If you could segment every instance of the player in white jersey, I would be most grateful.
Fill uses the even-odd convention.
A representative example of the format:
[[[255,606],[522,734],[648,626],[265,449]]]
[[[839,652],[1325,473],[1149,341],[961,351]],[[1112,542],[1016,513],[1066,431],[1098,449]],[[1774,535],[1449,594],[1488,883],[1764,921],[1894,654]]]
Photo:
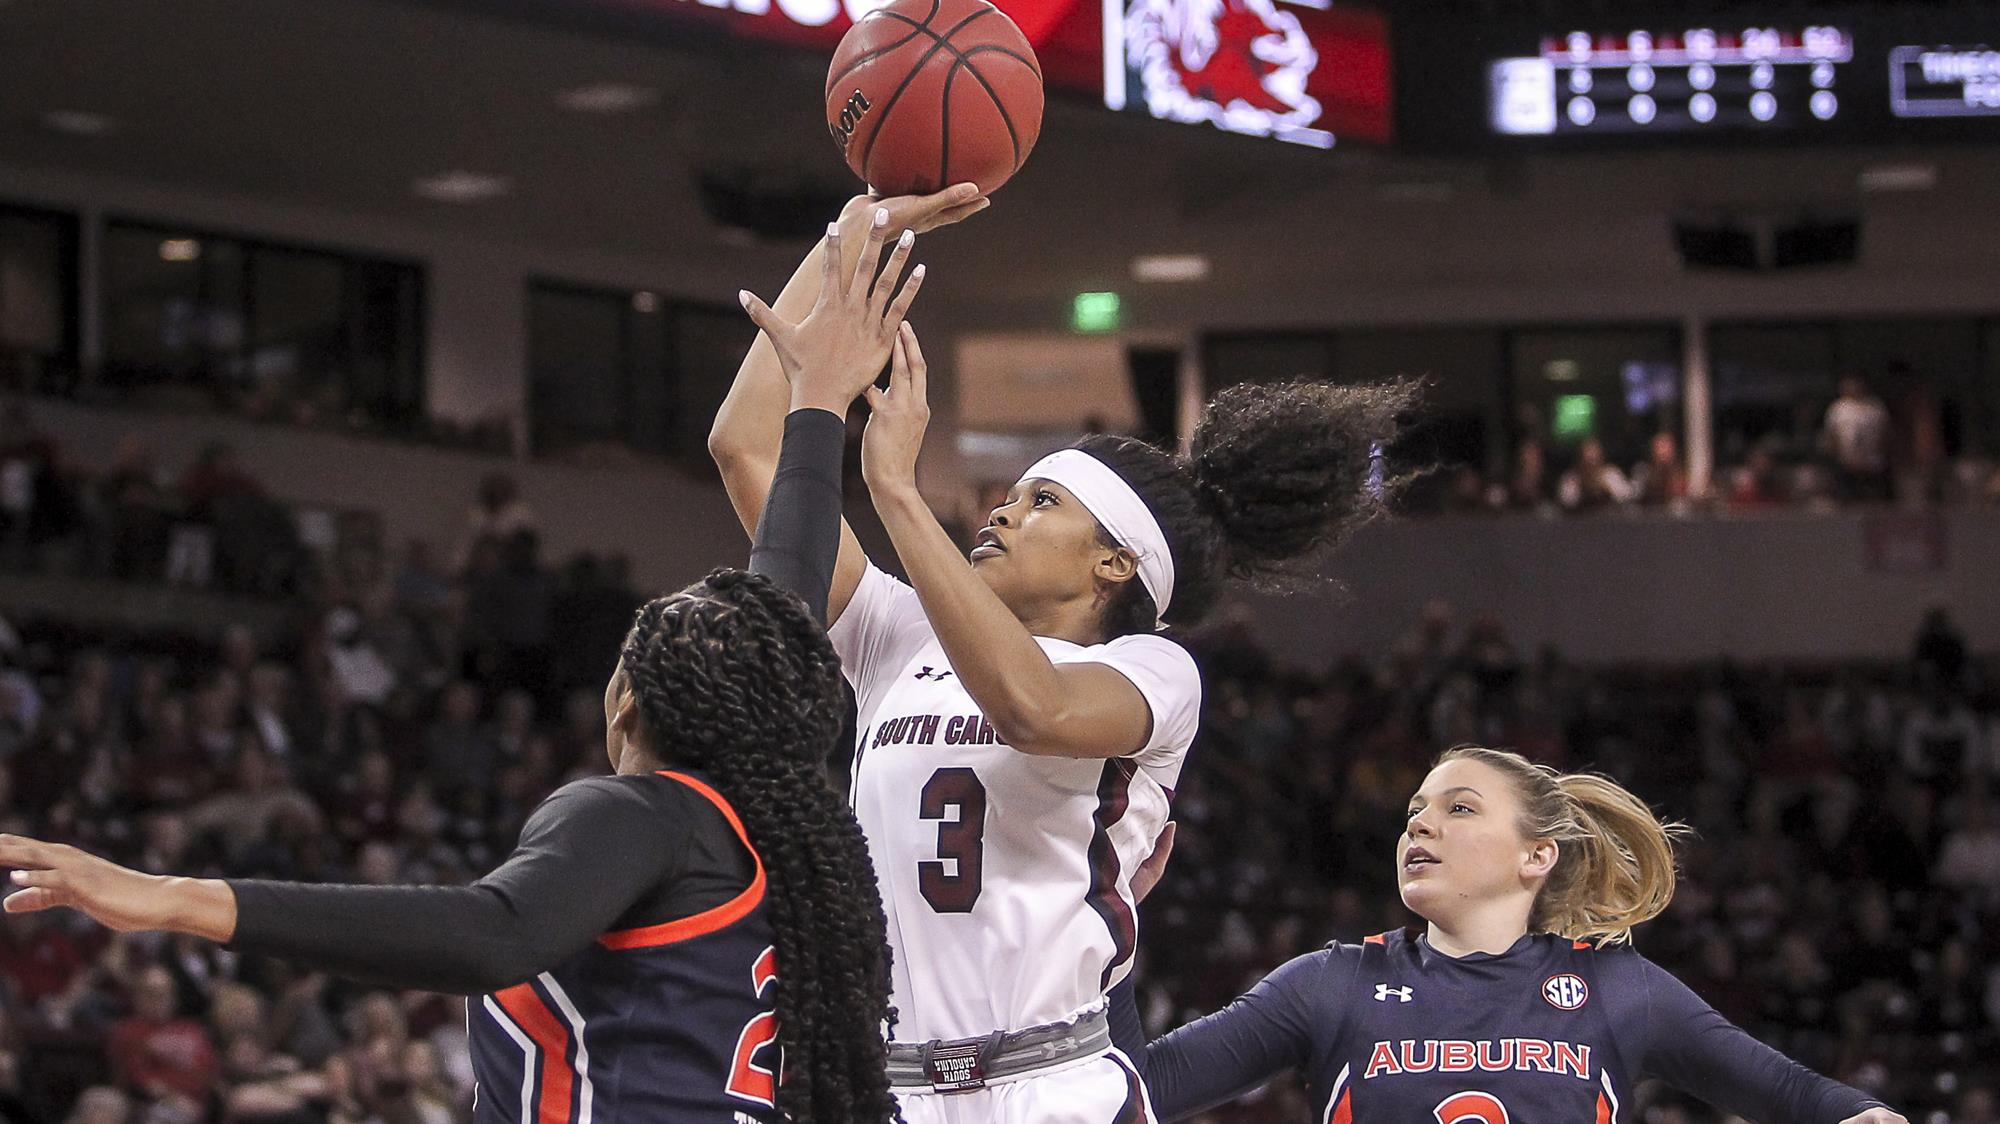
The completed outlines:
[[[871,566],[845,529],[828,604],[831,633],[860,706],[852,798],[876,864],[894,955],[891,1079],[910,1123],[1122,1124],[1152,1119],[1137,1072],[1109,1042],[1105,992],[1127,972],[1137,936],[1130,877],[1161,831],[1198,718],[1201,686],[1192,658],[1158,629],[1197,620],[1229,579],[1262,577],[1336,539],[1379,507],[1376,443],[1394,436],[1409,387],[1338,387],[1301,383],[1232,388],[1215,398],[1186,459],[1125,438],[1094,437],[1032,465],[993,514],[967,562],[917,494],[914,469],[928,418],[923,357],[907,325],[894,340],[891,388],[866,392],[872,415],[863,445],[863,475],[910,584]],[[771,307],[743,295],[762,329],[712,430],[710,446],[746,528],[756,528],[781,442],[793,322],[836,311],[818,296],[844,243],[865,273],[894,233],[953,222],[981,205],[975,193],[856,202]],[[889,268],[901,269],[911,239],[902,238]]]

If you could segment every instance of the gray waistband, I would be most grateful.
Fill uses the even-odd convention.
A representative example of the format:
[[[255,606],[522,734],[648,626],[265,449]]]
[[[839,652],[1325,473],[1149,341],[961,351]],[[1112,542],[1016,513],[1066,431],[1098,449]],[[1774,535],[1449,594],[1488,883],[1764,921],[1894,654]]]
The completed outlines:
[[[1047,1024],[1018,1031],[998,1032],[982,1037],[917,1043],[890,1043],[887,1072],[891,1087],[951,1092],[981,1088],[993,1082],[1105,1052],[1112,1046],[1106,1010],[1099,1008],[1068,1022]]]

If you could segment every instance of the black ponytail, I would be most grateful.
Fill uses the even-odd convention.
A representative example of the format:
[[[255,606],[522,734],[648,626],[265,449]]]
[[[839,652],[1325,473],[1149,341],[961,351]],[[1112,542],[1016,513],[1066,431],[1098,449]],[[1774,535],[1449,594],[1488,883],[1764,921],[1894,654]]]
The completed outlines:
[[[720,568],[691,588],[644,605],[622,649],[622,662],[649,738],[665,760],[704,771],[735,809],[765,865],[779,974],[775,1008],[786,1060],[777,1105],[795,1124],[874,1124],[898,1118],[887,1084],[884,1027],[893,1022],[885,915],[863,834],[845,803],[828,785],[822,771],[843,726],[839,663],[825,632],[800,600],[761,575]]]
[[[1167,618],[1176,625],[1195,624],[1210,609],[1228,579],[1267,589],[1304,575],[1301,564],[1345,542],[1355,530],[1383,514],[1403,478],[1386,473],[1381,453],[1400,437],[1420,391],[1415,381],[1345,385],[1294,381],[1231,386],[1213,397],[1184,459],[1132,438],[1094,435],[1075,446],[1109,465],[1139,494],[1163,529],[1175,564],[1175,588]],[[1111,637],[1153,631],[1156,615],[1153,599],[1135,579],[1106,608],[1106,634]]]

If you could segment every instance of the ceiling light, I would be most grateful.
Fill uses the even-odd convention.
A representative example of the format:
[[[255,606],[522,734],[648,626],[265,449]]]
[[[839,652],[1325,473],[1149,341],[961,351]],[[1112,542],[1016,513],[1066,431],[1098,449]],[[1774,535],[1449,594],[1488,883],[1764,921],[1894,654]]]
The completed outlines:
[[[1136,256],[1131,263],[1131,273],[1134,279],[1141,282],[1172,283],[1198,282],[1206,279],[1210,271],[1210,261],[1200,254],[1163,254]]]
[[[117,125],[110,117],[93,112],[78,110],[51,110],[41,115],[40,122],[44,128],[50,131],[81,137],[93,137],[105,135],[113,131]]]
[[[566,109],[581,113],[610,114],[630,112],[655,104],[661,99],[659,91],[649,87],[620,83],[598,83],[576,87],[560,92],[556,98],[557,104]]]
[[[1930,190],[1937,185],[1940,170],[1936,164],[1885,164],[1866,167],[1858,175],[1858,185],[1861,191],[1871,193],[1905,192]]]
[[[163,261],[181,263],[198,261],[202,247],[197,239],[166,239],[159,244],[159,255]]]
[[[436,201],[450,203],[470,203],[507,195],[511,190],[511,181],[504,177],[459,170],[417,179],[412,188],[417,195]]]

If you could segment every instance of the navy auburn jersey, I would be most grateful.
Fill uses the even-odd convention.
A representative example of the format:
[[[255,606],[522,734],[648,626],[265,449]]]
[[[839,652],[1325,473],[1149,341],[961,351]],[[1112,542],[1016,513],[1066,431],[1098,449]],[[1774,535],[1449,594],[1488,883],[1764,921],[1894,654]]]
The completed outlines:
[[[1529,934],[1504,953],[1448,957],[1404,930],[1333,946],[1284,964],[1231,1006],[1151,1043],[1145,1054],[1145,1080],[1161,1118],[1178,1119],[1236,1096],[1288,1068],[1302,1071],[1320,1124],[1383,1121],[1398,1124],[1612,1124],[1627,1119],[1632,1088],[1642,1074],[1659,1077],[1732,1113],[1768,1124],[1834,1124],[1879,1103],[1856,1090],[1809,1072],[1734,1026],[1666,972],[1627,947],[1602,948],[1550,934]]]
[[[707,1124],[774,1124],[782,1119],[774,1107],[778,1054],[772,989],[778,973],[765,903],[766,873],[734,811],[720,794],[694,775],[665,771],[659,775],[693,790],[720,812],[755,865],[750,884],[729,901],[692,916],[659,924],[611,931],[532,980],[467,1001],[470,1046],[476,1079],[475,1124],[614,1124],[631,1121]]]

